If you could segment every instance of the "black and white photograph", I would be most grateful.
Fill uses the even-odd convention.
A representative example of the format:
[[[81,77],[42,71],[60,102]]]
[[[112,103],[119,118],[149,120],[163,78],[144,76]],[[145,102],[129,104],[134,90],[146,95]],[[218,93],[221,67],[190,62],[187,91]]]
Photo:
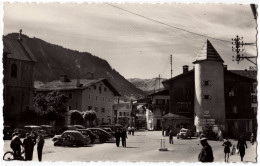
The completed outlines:
[[[82,2],[16,2],[3,1],[2,6],[2,52],[2,109],[1,140],[2,144],[1,163],[10,165],[12,162],[17,164],[55,162],[101,162],[143,162],[160,163],[158,162],[214,163],[228,164],[237,163],[257,163],[258,126],[257,71],[258,67],[257,60],[258,55],[257,38],[258,1],[245,3],[241,1],[232,4],[218,3],[199,3],[199,1],[191,3],[170,2],[164,3],[141,3],[128,1],[120,3],[105,1],[96,3]]]

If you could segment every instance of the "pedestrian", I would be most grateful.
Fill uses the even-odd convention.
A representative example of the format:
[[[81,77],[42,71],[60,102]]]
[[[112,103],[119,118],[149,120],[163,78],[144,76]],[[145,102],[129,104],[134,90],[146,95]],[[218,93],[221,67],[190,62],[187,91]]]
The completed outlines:
[[[164,136],[164,132],[165,130],[163,126],[162,131],[162,136]]]
[[[126,147],[126,142],[127,134],[125,128],[121,133],[122,146],[125,147]]]
[[[21,158],[21,149],[22,143],[19,136],[19,133],[15,133],[11,136],[13,136],[11,141],[10,146],[14,153],[14,158]]]
[[[131,126],[129,126],[128,129],[128,134],[131,135]]]
[[[202,146],[201,152],[200,153],[198,157],[198,160],[201,162],[212,162],[214,161],[213,152],[211,147],[208,143],[206,138],[202,138],[200,141],[200,142]]]
[[[116,142],[116,146],[119,147],[120,141],[120,137],[121,135],[119,129],[117,129],[115,133]]]
[[[218,138],[221,143],[223,140],[223,134],[221,130],[219,128],[218,134]]]
[[[170,127],[169,125],[166,132],[166,136],[169,136],[170,128]]]
[[[232,145],[228,138],[226,138],[226,141],[221,145],[224,146],[224,151],[225,157],[224,155],[225,159],[225,160],[223,161],[228,162],[229,158],[230,150],[230,148]]]
[[[250,139],[250,142],[253,146],[254,142],[254,134],[252,132]]]
[[[174,131],[170,130],[169,135],[169,143],[172,144],[173,144],[173,132]]]
[[[41,163],[42,160],[42,154],[44,143],[45,143],[44,138],[41,132],[38,133],[37,141],[37,145],[38,159]]]
[[[135,128],[136,127],[132,126],[131,131],[133,136],[134,136]]]
[[[247,145],[245,141],[243,136],[241,136],[237,144],[237,149],[239,149],[240,156],[241,158],[241,160],[242,162],[245,154],[245,148],[247,148]]]
[[[27,134],[26,132],[26,136],[23,141],[23,145],[25,152],[25,160],[27,161],[31,161],[33,158],[34,144],[35,146],[33,139],[28,132]]]

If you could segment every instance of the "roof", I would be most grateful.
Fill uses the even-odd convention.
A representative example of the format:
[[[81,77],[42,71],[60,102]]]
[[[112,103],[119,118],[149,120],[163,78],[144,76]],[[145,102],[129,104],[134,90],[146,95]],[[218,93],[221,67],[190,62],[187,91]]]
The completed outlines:
[[[99,78],[101,79],[91,79],[93,80],[85,79],[79,79],[80,84],[82,84],[82,86],[77,86],[77,79],[71,79],[71,80],[67,82],[63,82],[59,80],[52,81],[47,83],[43,85],[39,85],[39,86],[34,88],[36,88],[36,91],[45,91],[62,90],[76,90],[85,89],[99,82],[104,82],[104,83],[116,96],[120,96],[119,92],[118,92],[108,80],[104,78]]]
[[[157,95],[168,96],[169,94],[169,90],[165,89],[163,90],[162,90],[158,92],[147,95],[149,96],[153,96]]]
[[[7,58],[21,60],[28,61],[32,61],[36,62],[36,60],[32,53],[31,52],[29,48],[26,44],[26,43],[20,40],[13,38],[7,37],[3,37],[4,52],[7,53]]]
[[[175,114],[171,113],[169,113],[165,115],[164,114],[163,118],[167,118],[178,119],[193,119],[188,117],[187,117]]]
[[[203,47],[199,52],[197,55],[196,60],[192,63],[195,63],[201,61],[208,60],[215,61],[219,61],[224,62],[220,55],[218,53],[210,42],[211,41],[207,40]]]
[[[167,83],[178,79],[186,76],[190,74],[193,74],[194,73],[194,69],[193,69],[189,71],[178,75],[174,77],[169,79],[162,82],[164,85],[166,83],[167,85]]]
[[[256,81],[257,77],[257,71],[249,70],[229,70],[229,72],[231,72],[241,76],[246,77],[253,79],[255,79]]]

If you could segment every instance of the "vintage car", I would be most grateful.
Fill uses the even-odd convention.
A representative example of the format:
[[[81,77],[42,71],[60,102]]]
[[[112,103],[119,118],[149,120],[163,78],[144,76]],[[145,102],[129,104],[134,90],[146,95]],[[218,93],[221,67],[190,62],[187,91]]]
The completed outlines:
[[[115,132],[113,132],[111,128],[107,127],[103,128],[102,129],[106,131],[113,136],[115,136]]]
[[[41,132],[44,137],[47,137],[47,133],[41,126],[31,125],[27,125],[23,127],[23,130],[27,133],[31,133],[32,135],[32,137],[36,138],[38,136],[38,132]]]
[[[55,130],[53,126],[49,125],[41,125],[42,129],[45,130],[48,137],[53,137],[55,134]]]
[[[66,126],[55,126],[55,134],[59,135],[63,133],[64,131],[71,130],[76,130],[78,129],[74,126],[72,125],[68,125]]]
[[[90,130],[95,134],[99,136],[100,142],[105,143],[103,142],[114,141],[113,136],[104,130],[100,128],[87,128]]]
[[[76,127],[78,129],[87,129],[82,125],[74,125],[74,127]]]
[[[11,126],[5,125],[4,126],[3,133],[4,137],[3,138],[4,140],[11,139],[12,139],[13,130],[12,130]]]
[[[101,141],[99,140],[99,136],[93,133],[91,130],[87,129],[78,129],[77,131],[81,132],[83,135],[88,135],[90,137],[91,143],[92,144],[96,142],[97,142]]]
[[[53,143],[54,141],[54,146],[82,146],[90,144],[91,141],[88,135],[82,135],[81,132],[73,130],[68,130],[59,135],[55,135],[52,139]]]
[[[190,130],[188,129],[182,128],[178,134],[177,135],[177,139],[181,138],[184,139],[191,138],[192,135]]]

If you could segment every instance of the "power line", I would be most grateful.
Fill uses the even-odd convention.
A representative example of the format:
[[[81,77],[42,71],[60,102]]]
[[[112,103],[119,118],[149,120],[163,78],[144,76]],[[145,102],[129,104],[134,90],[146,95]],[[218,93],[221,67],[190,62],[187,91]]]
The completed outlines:
[[[196,35],[208,38],[211,38],[212,39],[221,41],[231,43],[231,42],[227,40],[221,39],[216,38],[205,35],[204,35],[194,32],[187,30],[171,25],[165,23],[151,18],[147,17],[137,13],[133,12],[117,6],[107,3],[106,4],[108,5],[118,9],[132,14],[143,18],[157,23],[167,26],[172,28],[177,29],[181,31],[182,31]]]

